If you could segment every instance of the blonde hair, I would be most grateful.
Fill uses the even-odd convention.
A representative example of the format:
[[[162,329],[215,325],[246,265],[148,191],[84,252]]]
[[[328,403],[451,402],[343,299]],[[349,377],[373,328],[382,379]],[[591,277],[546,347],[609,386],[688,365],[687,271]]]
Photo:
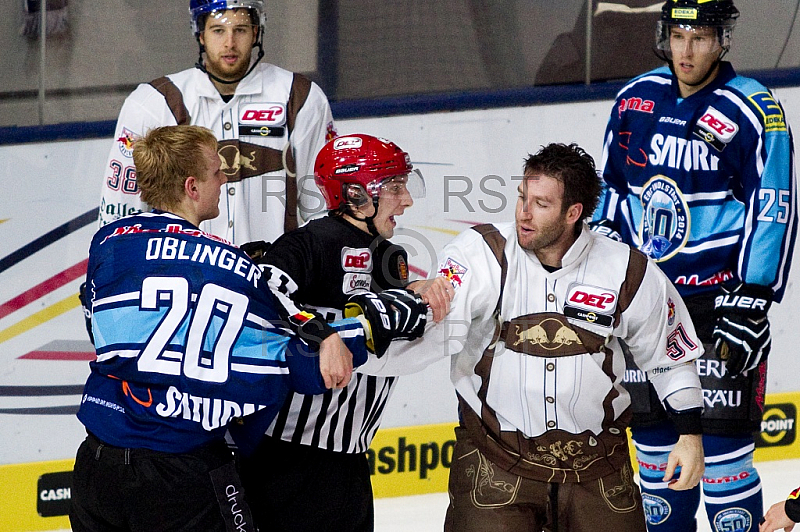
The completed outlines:
[[[133,156],[141,199],[153,208],[168,210],[178,205],[183,197],[185,180],[191,175],[202,181],[207,168],[206,162],[202,152],[202,147],[208,147],[217,153],[217,139],[208,128],[191,125],[178,125],[157,127],[151,130],[144,136],[134,141],[133,148]]]

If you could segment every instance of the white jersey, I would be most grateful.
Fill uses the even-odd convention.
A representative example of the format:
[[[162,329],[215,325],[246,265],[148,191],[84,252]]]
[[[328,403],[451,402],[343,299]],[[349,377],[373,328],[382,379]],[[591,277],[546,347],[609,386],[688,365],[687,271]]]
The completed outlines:
[[[589,466],[602,464],[616,451],[616,460],[628,460],[624,429],[628,419],[630,397],[622,385],[625,369],[621,340],[626,343],[641,370],[648,372],[662,400],[678,390],[701,387],[693,361],[704,352],[680,295],[655,263],[629,247],[584,229],[562,260],[562,268],[550,273],[532,253],[520,248],[513,223],[496,226],[505,241],[504,250],[508,265],[498,323],[494,316],[501,288],[501,269],[497,257],[477,231],[465,231],[445,247],[440,255],[439,274],[448,277],[456,290],[450,312],[444,322],[428,325],[424,337],[411,343],[394,341],[383,359],[372,359],[358,371],[370,374],[398,374],[419,369],[443,356],[451,356],[451,378],[460,399],[462,420],[467,426],[479,424],[487,442],[474,442],[497,463],[529,478],[557,478],[561,481],[590,480]],[[497,338],[493,354],[485,350]],[[505,461],[502,453],[518,457]],[[541,450],[562,450],[553,454]]]
[[[100,226],[127,215],[149,209],[140,199],[132,155],[132,141],[156,127],[184,122],[212,129],[220,144],[219,154],[229,182],[223,186],[219,217],[202,223],[201,229],[237,244],[257,240],[272,241],[283,233],[287,188],[285,167],[289,137],[287,101],[289,102],[294,74],[277,66],[262,62],[238,85],[231,101],[225,102],[207,75],[195,67],[166,77],[178,91],[162,93],[157,88],[159,80],[138,86],[127,98],[120,113],[102,187]],[[335,133],[330,106],[322,90],[312,82],[307,98],[299,110],[291,134],[291,148],[296,166],[300,212],[303,219],[326,206],[313,181],[313,165],[318,152]]]

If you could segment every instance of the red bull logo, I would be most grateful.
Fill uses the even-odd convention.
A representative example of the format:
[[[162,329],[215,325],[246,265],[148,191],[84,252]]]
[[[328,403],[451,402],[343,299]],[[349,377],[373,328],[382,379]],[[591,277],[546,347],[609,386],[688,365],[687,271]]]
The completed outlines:
[[[331,121],[332,122],[328,122],[326,129],[326,142],[328,142],[334,139],[338,134],[336,130],[333,122]]]
[[[515,333],[518,339],[511,345],[514,347],[524,343],[532,345],[537,345],[547,350],[555,350],[565,346],[580,345],[584,344],[573,329],[552,319],[548,319],[539,324],[524,328],[519,325],[515,325]],[[559,327],[555,331],[551,339],[545,328],[544,324],[550,321],[558,323]]]
[[[241,152],[236,145],[227,145],[219,148],[218,154],[221,162],[221,169],[226,176],[234,176],[238,174],[241,168],[245,168],[252,171],[259,171],[255,164],[256,157],[254,149],[250,151],[249,156]]]
[[[117,140],[120,151],[125,157],[131,158],[133,150],[133,145],[138,136],[127,128],[123,128],[121,135]]]
[[[443,276],[450,282],[454,289],[459,288],[463,282],[463,278],[467,271],[467,269],[456,261],[450,258],[448,258],[438,271],[439,276]]]

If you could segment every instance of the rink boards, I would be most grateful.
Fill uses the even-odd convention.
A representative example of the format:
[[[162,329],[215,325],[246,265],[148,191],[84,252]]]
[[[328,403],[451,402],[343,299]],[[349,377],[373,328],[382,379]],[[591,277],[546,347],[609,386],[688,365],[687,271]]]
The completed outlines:
[[[380,429],[368,453],[375,497],[394,497],[447,491],[447,479],[455,445],[452,423],[410,427]],[[0,493],[5,494],[0,499],[0,522],[5,532],[57,530],[69,528],[67,514],[70,497],[69,482],[73,459],[0,466]],[[800,393],[768,394],[762,430],[757,439],[756,461],[800,458],[800,448],[796,435],[796,414],[800,405]]]

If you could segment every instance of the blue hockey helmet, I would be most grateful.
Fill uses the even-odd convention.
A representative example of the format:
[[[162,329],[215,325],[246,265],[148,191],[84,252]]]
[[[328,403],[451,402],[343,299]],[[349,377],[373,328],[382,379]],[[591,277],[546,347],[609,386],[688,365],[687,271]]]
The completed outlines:
[[[195,66],[217,82],[224,84],[232,84],[237,83],[249,75],[264,56],[263,39],[266,23],[266,15],[264,5],[264,0],[191,0],[189,9],[191,17],[192,29],[199,46],[199,57]],[[252,47],[259,49],[255,60],[243,76],[234,80],[224,80],[207,71],[203,62],[204,47],[199,34],[203,32],[208,15],[235,9],[247,9],[255,26],[259,28],[257,38]]]
[[[246,9],[250,10],[253,21],[260,29],[262,35],[266,24],[266,15],[265,11],[264,0],[190,0],[190,5],[189,10],[191,15],[192,31],[196,35],[202,32],[204,28],[206,17],[209,13],[234,9]]]

